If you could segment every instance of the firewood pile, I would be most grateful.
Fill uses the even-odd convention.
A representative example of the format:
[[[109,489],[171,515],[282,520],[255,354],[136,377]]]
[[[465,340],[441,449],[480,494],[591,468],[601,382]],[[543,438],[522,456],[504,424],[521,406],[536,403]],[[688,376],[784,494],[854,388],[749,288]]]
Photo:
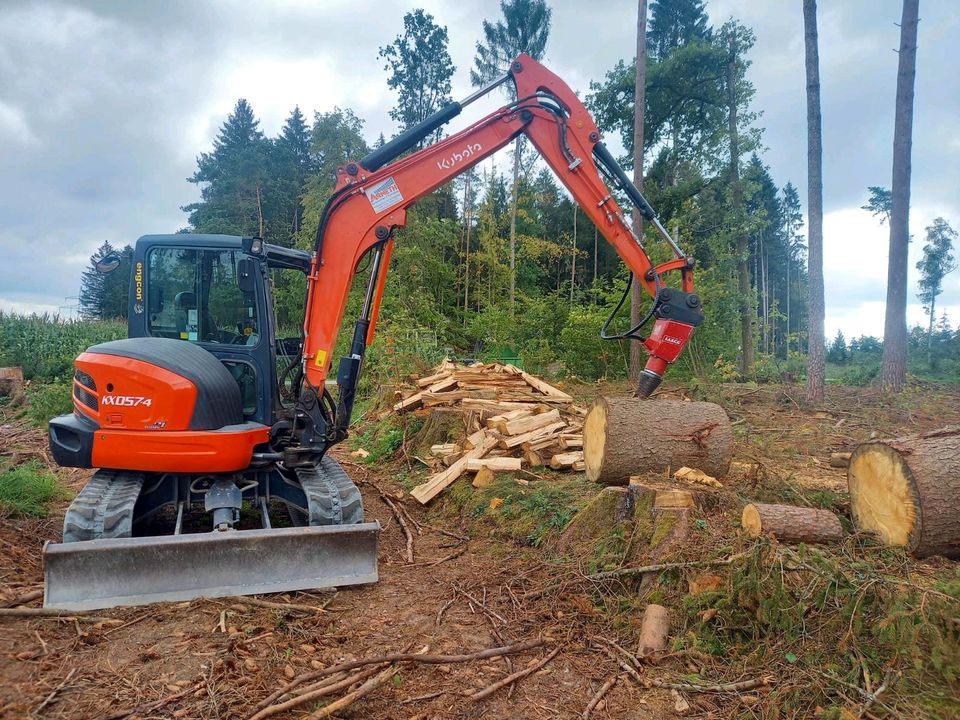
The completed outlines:
[[[459,412],[464,415],[465,436],[455,442],[432,445],[431,452],[438,470],[410,493],[424,505],[465,473],[478,473],[475,485],[492,480],[493,473],[519,471],[524,467],[547,466],[555,470],[580,471],[584,469],[582,427],[586,410],[575,405],[572,397],[540,379],[512,365],[499,363],[464,365],[445,360],[427,376],[416,381],[417,389],[399,401],[384,414],[413,412],[427,414],[436,411]]]

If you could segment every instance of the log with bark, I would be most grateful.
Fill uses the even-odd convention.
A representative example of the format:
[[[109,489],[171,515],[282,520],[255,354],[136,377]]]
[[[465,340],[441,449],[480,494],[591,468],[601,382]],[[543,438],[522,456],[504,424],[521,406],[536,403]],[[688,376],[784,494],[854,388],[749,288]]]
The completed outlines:
[[[837,543],[843,540],[843,530],[839,520],[835,514],[827,510],[786,505],[754,503],[746,505],[742,514],[741,525],[750,537],[756,537],[772,535],[782,542],[789,543]]]
[[[727,474],[733,450],[732,426],[722,407],[712,403],[669,400],[641,400],[634,398],[599,398],[592,405],[584,422],[583,435],[584,457],[588,479],[607,485],[622,485],[628,482],[631,475],[687,466],[701,470],[711,476],[721,477]]]
[[[655,658],[663,653],[666,648],[670,625],[668,608],[652,603],[647,605],[643,616],[638,651],[638,655],[643,658]]]
[[[923,434],[862,444],[853,452],[848,469],[848,484],[853,521],[857,528],[875,533],[888,545],[905,546],[919,558],[937,554],[960,559],[960,426],[952,426]]]

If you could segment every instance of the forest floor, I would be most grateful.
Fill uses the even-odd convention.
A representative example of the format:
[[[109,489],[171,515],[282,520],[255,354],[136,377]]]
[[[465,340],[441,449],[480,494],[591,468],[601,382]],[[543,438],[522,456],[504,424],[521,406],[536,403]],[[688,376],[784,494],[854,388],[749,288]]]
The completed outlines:
[[[585,581],[584,574],[609,567],[610,538],[599,538],[589,557],[560,553],[556,542],[567,520],[599,489],[580,475],[545,474],[524,484],[509,479],[488,490],[474,491],[464,477],[425,509],[404,493],[424,476],[405,444],[390,462],[360,463],[345,450],[335,452],[363,492],[367,516],[382,523],[379,583],[330,593],[292,593],[267,599],[325,608],[309,614],[245,605],[226,599],[98,611],[113,623],[0,616],[0,718],[245,718],[292,677],[340,662],[403,651],[460,654],[541,638],[545,643],[512,656],[445,664],[400,663],[388,681],[334,716],[344,718],[580,718],[601,685],[616,680],[591,718],[956,717],[960,709],[958,638],[960,631],[960,571],[957,563],[936,558],[920,562],[854,535],[840,551],[814,554],[741,538],[738,528],[742,503],[756,499],[823,505],[843,515],[847,508],[845,470],[829,467],[829,452],[849,450],[875,433],[884,437],[960,423],[960,387],[918,386],[893,399],[872,388],[830,387],[826,403],[808,409],[797,386],[724,385],[698,393],[724,406],[734,423],[737,460],[754,468],[742,476],[723,479],[722,502],[698,519],[690,541],[666,559],[681,562],[744,556],[746,565],[731,564],[712,595],[689,595],[690,571],[666,573],[645,589],[629,582],[602,585]],[[59,500],[46,518],[0,517],[0,604],[42,586],[42,543],[58,538],[66,500]],[[76,493],[90,473],[52,468],[44,435],[9,408],[0,408],[0,467],[31,461],[49,466]],[[656,665],[631,664],[643,608],[653,594],[675,612],[672,652]],[[813,589],[827,562],[846,563],[825,585],[827,594],[794,613],[793,576],[810,569],[803,586]],[[650,680],[703,686],[754,680],[756,687],[733,692],[692,691],[642,686]],[[876,633],[878,624],[918,612],[926,624],[892,638]],[[478,701],[467,696],[548,657],[542,668]],[[584,401],[597,394],[627,394],[626,385],[565,387]],[[407,539],[390,505],[399,499],[412,533],[414,562],[407,562]],[[326,698],[274,716],[295,719],[322,708]],[[869,563],[881,569],[862,582],[858,574]],[[666,388],[666,397],[688,396],[687,387]],[[924,635],[926,626],[940,628],[935,638]],[[844,595],[844,577],[855,590]]]

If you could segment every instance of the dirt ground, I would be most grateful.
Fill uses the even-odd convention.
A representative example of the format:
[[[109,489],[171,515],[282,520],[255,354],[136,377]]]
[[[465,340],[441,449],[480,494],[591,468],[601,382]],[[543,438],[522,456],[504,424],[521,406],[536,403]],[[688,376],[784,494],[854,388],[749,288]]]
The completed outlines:
[[[578,593],[523,599],[524,593],[547,585],[556,570],[538,550],[477,535],[466,520],[439,507],[424,509],[409,498],[402,504],[422,529],[414,538],[415,563],[407,563],[405,535],[383,497],[404,494],[397,477],[400,461],[377,467],[356,464],[345,451],[336,453],[363,491],[367,517],[381,521],[380,583],[327,594],[293,593],[268,599],[327,608],[310,615],[239,605],[228,598],[97,612],[120,623],[104,624],[52,618],[0,618],[0,718],[244,718],[252,715],[256,705],[295,675],[343,661],[411,649],[435,654],[466,653],[542,637],[547,644],[511,657],[441,665],[401,664],[392,679],[335,716],[345,718],[579,718],[599,687],[621,672],[599,647],[598,637],[630,644],[637,628],[611,623],[593,611]],[[727,409],[737,434],[736,459],[806,486],[845,494],[845,471],[828,467],[829,452],[851,448],[874,433],[886,436],[960,422],[960,388],[918,387],[891,401],[874,389],[834,388],[820,410],[805,409],[799,389],[777,386],[725,386],[707,393]],[[47,519],[0,518],[0,603],[42,586],[41,548],[45,540],[58,539],[65,502]],[[620,678],[591,717],[637,719],[674,716],[678,695]],[[0,461],[44,458],[44,435],[8,414],[1,418]],[[749,710],[757,697],[690,695],[688,717],[771,716]],[[467,695],[542,659],[559,646],[559,653],[539,671],[474,703]],[[687,671],[680,659],[669,659],[648,670],[648,677],[677,680]],[[76,492],[88,478],[83,471],[59,471],[62,480]],[[275,717],[301,718],[321,706],[308,704]],[[581,396],[626,388],[586,387]],[[745,679],[729,668],[722,680]],[[666,396],[685,396],[687,389],[667,390]],[[752,480],[739,490],[748,497]]]

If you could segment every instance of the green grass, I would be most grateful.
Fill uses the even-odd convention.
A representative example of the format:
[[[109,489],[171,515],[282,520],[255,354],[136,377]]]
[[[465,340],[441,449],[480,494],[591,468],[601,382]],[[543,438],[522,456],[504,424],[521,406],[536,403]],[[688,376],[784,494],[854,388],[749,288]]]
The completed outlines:
[[[44,517],[49,514],[49,504],[56,500],[70,498],[70,492],[38,461],[31,461],[15,467],[3,470],[0,474],[0,513],[9,513],[15,516]]]

